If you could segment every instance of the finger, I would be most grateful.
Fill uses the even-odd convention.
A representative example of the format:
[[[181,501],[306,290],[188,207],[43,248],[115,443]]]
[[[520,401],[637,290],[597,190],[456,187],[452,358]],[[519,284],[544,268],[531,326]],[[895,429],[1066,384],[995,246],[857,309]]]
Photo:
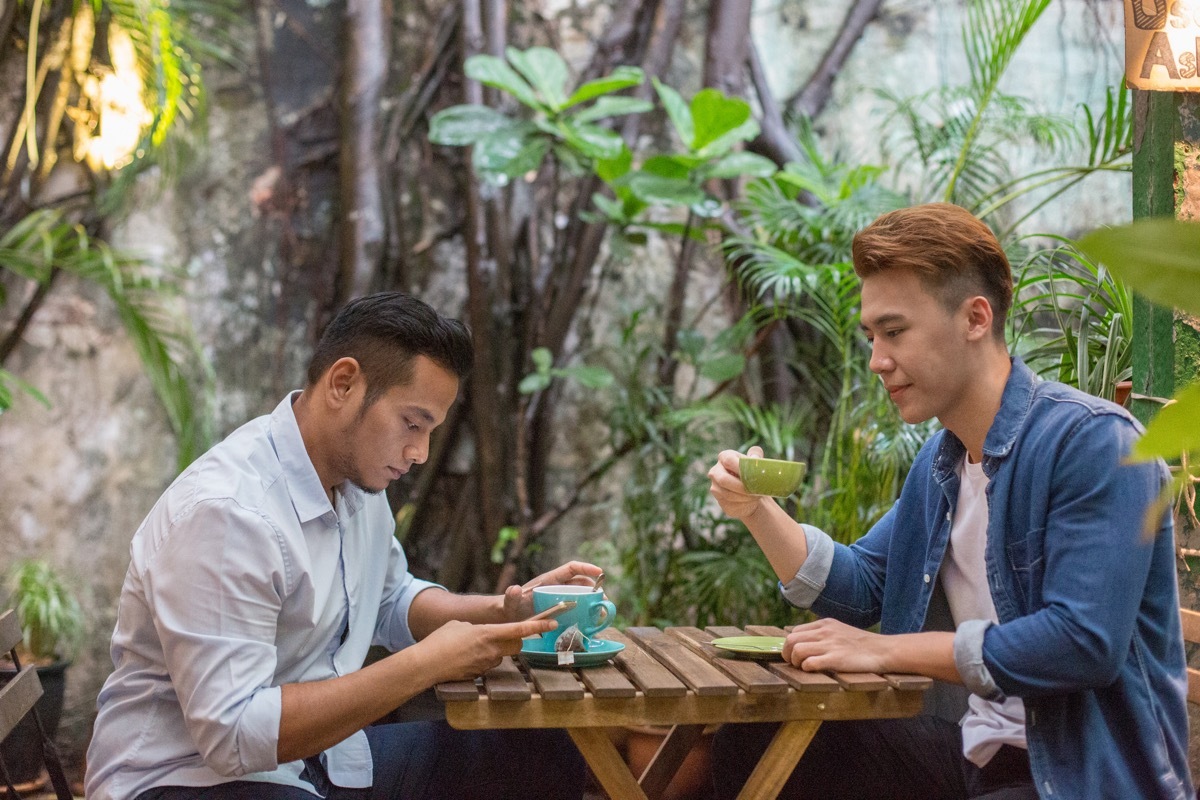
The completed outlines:
[[[497,639],[513,639],[518,640],[528,636],[535,636],[555,629],[559,623],[551,619],[546,620],[524,620],[519,622],[494,624],[488,626]]]
[[[723,450],[718,457],[718,462],[726,471],[735,476],[739,476],[740,472],[738,468],[741,454],[734,450]]]

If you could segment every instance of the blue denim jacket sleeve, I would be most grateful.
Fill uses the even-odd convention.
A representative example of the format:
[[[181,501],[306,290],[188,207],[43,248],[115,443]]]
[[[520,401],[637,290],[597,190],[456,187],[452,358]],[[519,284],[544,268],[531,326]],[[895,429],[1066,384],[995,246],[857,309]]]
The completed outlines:
[[[1057,452],[1042,455],[1049,463],[1044,531],[1026,531],[1026,537],[1039,539],[1041,564],[1021,564],[1041,572],[1040,601],[1033,613],[986,627],[982,640],[982,662],[1003,693],[1029,698],[1112,685],[1129,655],[1140,601],[1146,589],[1154,537],[1143,535],[1144,515],[1165,484],[1165,467],[1159,462],[1132,465],[1123,462],[1139,433],[1132,421],[1114,413],[1082,414],[1072,429],[1054,437]],[[1026,545],[1015,530],[1008,546],[1009,552]]]

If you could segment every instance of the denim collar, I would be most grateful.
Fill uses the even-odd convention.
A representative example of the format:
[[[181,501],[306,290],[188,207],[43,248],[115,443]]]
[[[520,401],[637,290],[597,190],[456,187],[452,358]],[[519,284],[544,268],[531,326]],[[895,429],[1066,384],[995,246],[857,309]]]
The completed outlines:
[[[983,466],[985,474],[991,479],[1002,461],[1012,450],[1029,414],[1036,385],[1040,380],[1017,355],[1011,359],[1011,369],[1002,396],[1001,405],[986,435],[983,450]],[[943,485],[954,475],[966,452],[965,445],[952,432],[945,430],[934,460],[933,471],[936,480]]]

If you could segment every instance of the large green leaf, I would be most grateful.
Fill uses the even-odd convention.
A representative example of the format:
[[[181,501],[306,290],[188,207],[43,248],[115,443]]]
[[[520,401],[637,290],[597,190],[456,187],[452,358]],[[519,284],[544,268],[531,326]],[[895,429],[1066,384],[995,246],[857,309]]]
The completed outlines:
[[[665,205],[688,206],[703,202],[707,196],[702,190],[685,180],[649,174],[642,170],[631,174],[623,180],[636,197],[649,204],[661,203]]]
[[[644,73],[640,68],[628,66],[619,66],[610,75],[590,81],[578,87],[565,103],[563,108],[568,108],[592,99],[641,84],[644,79]]]
[[[667,113],[678,135],[683,143],[688,149],[692,149],[695,136],[692,113],[687,104],[676,90],[662,83],[655,77],[654,86]]]
[[[474,146],[473,163],[478,173],[490,179],[499,174],[515,178],[539,167],[549,147],[549,140],[534,133],[537,129],[527,124],[519,124],[500,129],[486,136]]]
[[[1134,446],[1130,459],[1138,461],[1151,460],[1158,457],[1177,460],[1182,452],[1197,453],[1200,449],[1200,380],[1187,387],[1175,397],[1174,401],[1163,407],[1147,427],[1146,433]]]
[[[694,138],[690,145],[691,149],[698,151],[740,127],[751,117],[751,109],[744,100],[729,97],[715,88],[705,88],[693,97],[690,108],[694,129]]]
[[[565,88],[569,76],[566,63],[558,53],[551,49],[543,47],[533,47],[523,51],[510,47],[505,50],[508,59],[516,69],[533,87],[552,111],[559,111],[565,106],[567,99]]]
[[[512,124],[512,120],[493,108],[481,105],[465,104],[451,107],[438,112],[430,121],[429,139],[435,143],[453,146],[464,146],[472,144],[485,136],[499,129]]]
[[[647,173],[663,177],[684,180],[689,178],[691,169],[699,163],[694,159],[688,156],[672,155],[656,155],[647,159],[642,163],[641,170]]]
[[[538,109],[543,107],[529,84],[503,60],[494,56],[481,54],[468,58],[464,65],[464,73],[468,78],[509,93],[527,106]]]
[[[598,159],[595,164],[595,169],[597,176],[607,183],[611,183],[629,172],[632,164],[632,153],[628,147],[623,147],[621,151],[616,157],[607,159]]]
[[[619,157],[625,148],[624,142],[620,135],[610,129],[595,125],[587,124],[575,124],[571,122],[563,122],[562,129],[565,137],[568,142],[586,156],[592,159],[614,159]]]
[[[752,177],[765,178],[774,175],[777,169],[775,162],[763,156],[743,151],[727,155],[705,172],[706,177],[715,178],[723,178]]]
[[[572,116],[573,120],[578,123],[592,122],[597,120],[637,113],[643,113],[653,109],[653,105],[650,101],[638,98],[626,97],[602,97],[593,104]]]
[[[704,362],[700,370],[703,376],[717,383],[722,383],[737,377],[744,371],[746,363],[744,356],[735,353],[722,355]]]
[[[749,141],[758,135],[760,128],[756,120],[749,118],[740,125],[725,133],[706,145],[697,149],[696,153],[703,158],[708,159],[722,156],[729,152],[739,142]]]
[[[1102,262],[1139,293],[1160,305],[1182,309],[1194,314],[1200,314],[1200,224],[1163,218],[1139,220],[1129,225],[1092,232],[1078,242],[1078,248],[1095,260]]]

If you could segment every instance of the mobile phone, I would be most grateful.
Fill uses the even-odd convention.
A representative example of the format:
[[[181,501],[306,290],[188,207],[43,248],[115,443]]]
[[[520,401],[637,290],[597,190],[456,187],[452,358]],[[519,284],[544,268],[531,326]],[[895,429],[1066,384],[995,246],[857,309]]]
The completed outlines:
[[[552,618],[573,608],[577,605],[577,601],[569,600],[561,601],[537,614],[529,618],[529,621],[534,621]]]

